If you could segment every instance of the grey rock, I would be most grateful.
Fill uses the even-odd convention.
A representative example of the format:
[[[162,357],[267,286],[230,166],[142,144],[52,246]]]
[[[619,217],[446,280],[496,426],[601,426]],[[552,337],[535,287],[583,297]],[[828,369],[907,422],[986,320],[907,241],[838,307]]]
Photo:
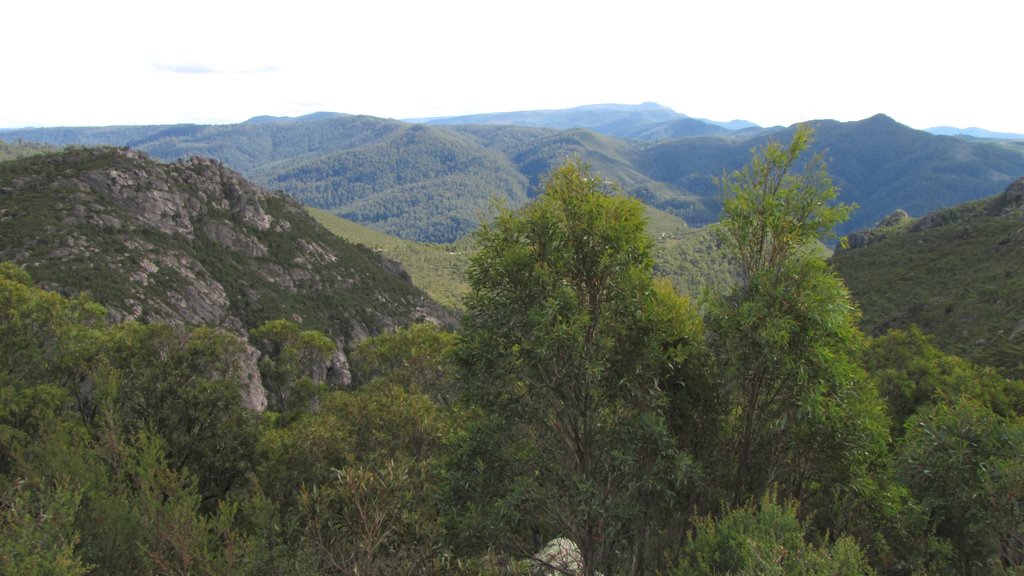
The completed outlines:
[[[552,540],[530,560],[530,576],[582,576],[584,572],[584,562],[578,546],[571,540],[567,538],[557,538]]]

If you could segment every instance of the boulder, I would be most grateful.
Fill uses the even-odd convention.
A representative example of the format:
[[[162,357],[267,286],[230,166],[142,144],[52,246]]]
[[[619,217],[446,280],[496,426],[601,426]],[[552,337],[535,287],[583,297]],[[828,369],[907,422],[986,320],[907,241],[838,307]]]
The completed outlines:
[[[566,538],[557,538],[552,540],[539,552],[531,560],[530,572],[531,576],[582,576],[584,572],[584,562],[578,546],[571,540]]]

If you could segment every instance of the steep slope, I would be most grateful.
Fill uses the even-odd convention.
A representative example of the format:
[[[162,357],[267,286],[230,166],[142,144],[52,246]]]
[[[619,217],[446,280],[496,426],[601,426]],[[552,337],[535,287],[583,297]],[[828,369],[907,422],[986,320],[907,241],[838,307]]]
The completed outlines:
[[[473,243],[468,237],[454,244],[422,243],[399,238],[337,216],[329,212],[314,208],[307,208],[308,212],[322,225],[332,233],[351,242],[366,246],[388,258],[400,263],[407,272],[416,286],[423,289],[434,300],[453,309],[462,309],[462,297],[469,291],[465,276]]]
[[[832,258],[833,266],[844,279],[863,311],[863,328],[869,334],[879,334],[890,328],[904,328],[914,323],[934,337],[937,345],[946,351],[1001,370],[1010,377],[1024,378],[1024,178],[1015,182],[1000,195],[932,213],[920,219],[894,217],[885,221],[884,226],[851,237],[856,248],[839,251]]]
[[[24,266],[41,285],[66,293],[88,292],[116,317],[217,326],[241,332],[274,318],[289,318],[325,332],[339,340],[347,340],[426,317],[440,317],[446,314],[410,283],[398,266],[365,248],[340,240],[315,223],[298,203],[283,194],[265,192],[215,160],[195,158],[172,164],[159,163],[138,152],[114,148],[74,148],[0,163],[0,258]]]

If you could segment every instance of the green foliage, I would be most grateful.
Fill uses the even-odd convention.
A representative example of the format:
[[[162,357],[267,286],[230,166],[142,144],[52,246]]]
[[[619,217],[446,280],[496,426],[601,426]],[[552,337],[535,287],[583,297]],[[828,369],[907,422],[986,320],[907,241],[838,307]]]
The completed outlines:
[[[321,570],[342,570],[366,575],[424,572],[433,572],[430,567],[437,535],[430,532],[437,527],[436,520],[425,514],[424,498],[433,499],[432,495],[424,492],[422,469],[413,462],[406,460],[398,462],[391,460],[374,469],[356,465],[334,471],[336,482],[301,492],[300,509],[305,520],[304,539],[319,552]]]
[[[788,148],[772,141],[753,154],[750,164],[721,181],[724,195],[722,230],[731,250],[738,256],[741,269],[747,279],[763,273],[780,271],[784,262],[795,256],[794,252],[832,233],[834,227],[847,219],[852,207],[834,203],[839,191],[832,184],[821,156],[814,156],[799,174],[795,173],[797,159],[810,146],[813,130],[801,125],[796,131]]]
[[[456,399],[459,390],[456,365],[454,359],[456,335],[433,324],[421,323],[363,340],[358,344],[351,357],[354,385],[359,386],[381,381],[398,386],[412,393],[425,394],[442,404],[449,405]]]
[[[410,393],[397,386],[377,383],[352,392],[333,392],[322,399],[319,412],[305,417],[286,428],[269,430],[263,442],[264,466],[258,475],[269,496],[283,507],[291,532],[288,536],[308,551],[319,571],[359,569],[361,573],[404,573],[442,561],[437,554],[441,543],[439,490],[443,445],[450,433],[451,419],[424,395]]]
[[[929,215],[903,231],[861,248],[837,252],[831,260],[836,271],[841,275],[864,312],[862,327],[868,334],[879,335],[892,328],[906,329],[914,325],[933,338],[934,344],[946,353],[960,356],[982,365],[995,367],[1007,377],[1024,379],[1024,314],[1024,278],[1020,264],[1024,256],[1020,219],[988,215],[1006,196],[1001,195],[982,202]]]
[[[894,436],[901,436],[908,418],[920,409],[942,402],[954,402],[965,396],[981,402],[998,414],[1004,416],[1024,414],[1024,383],[1008,380],[990,368],[980,367],[958,357],[943,353],[932,344],[932,339],[925,335],[914,325],[907,330],[892,330],[882,336],[870,340],[864,352],[864,366],[876,381],[880,392],[887,400]]]
[[[88,402],[82,387],[97,351],[99,328],[104,313],[103,309],[86,298],[69,299],[34,288],[27,273],[8,263],[0,263],[0,473],[8,471],[15,454],[52,421],[52,415],[89,411]]]
[[[740,283],[741,277],[739,265],[735,257],[725,246],[718,224],[700,228],[656,235],[654,275],[670,281],[678,292],[693,298],[699,298],[709,293],[723,292]]]
[[[845,537],[816,546],[807,541],[805,527],[798,517],[796,504],[792,502],[779,503],[774,495],[766,493],[757,505],[752,502],[742,507],[731,510],[720,519],[708,517],[697,522],[695,534],[691,533],[685,549],[686,559],[677,571],[681,575],[798,575],[815,576],[824,575],[847,576],[875,574],[864,554],[853,539]]]
[[[400,263],[415,285],[425,291],[434,300],[453,309],[462,309],[462,301],[470,288],[465,279],[470,257],[475,251],[470,235],[453,244],[430,244],[404,240],[338,217],[323,210],[308,208],[309,213],[331,232],[351,242],[367,246],[387,257]],[[671,280],[677,291],[694,298],[711,289],[723,289],[738,282],[739,272],[735,261],[723,247],[716,226],[689,229],[683,220],[647,205],[645,209],[648,233],[656,240],[654,248],[654,276]]]
[[[609,571],[620,562],[636,567],[651,559],[650,518],[645,502],[671,502],[674,488],[684,481],[688,458],[673,445],[664,414],[666,399],[660,385],[672,362],[682,360],[689,336],[680,327],[660,323],[673,316],[657,314],[667,292],[654,290],[651,275],[651,243],[638,201],[606,194],[604,180],[594,176],[578,159],[555,170],[548,179],[545,194],[519,212],[506,212],[477,232],[477,247],[468,275],[472,290],[467,298],[459,356],[467,371],[466,399],[486,411],[460,457],[464,465],[497,481],[486,498],[475,497],[472,479],[464,485],[468,492],[455,500],[492,508],[494,517],[508,521],[507,547],[527,547],[522,534],[534,530],[551,537],[562,534],[576,541],[588,563],[588,569]],[[498,431],[512,442],[488,436]],[[474,470],[462,471],[471,479]]]
[[[51,146],[34,142],[28,142],[20,139],[14,142],[6,142],[0,139],[0,162],[38,154],[54,150]]]
[[[775,489],[783,498],[798,498],[820,526],[844,531],[869,532],[875,529],[867,519],[885,515],[885,502],[891,498],[885,476],[887,424],[881,400],[857,362],[863,339],[856,326],[857,312],[842,281],[807,247],[847,214],[845,206],[829,207],[836,194],[820,161],[811,162],[801,176],[789,173],[811,137],[808,129],[800,129],[787,148],[771,144],[755,154],[751,166],[722,183],[728,192],[723,226],[747,280],[728,295],[711,301],[708,317],[709,344],[716,359],[716,375],[721,383],[728,415],[722,447],[727,457],[713,467],[733,506]]]
[[[954,551],[957,569],[960,574],[987,574],[1018,573],[1024,566],[1024,508],[1021,504],[1024,492],[1024,424],[1019,416],[999,416],[970,397],[924,407],[907,422],[907,432],[897,451],[897,466],[901,478],[929,514],[937,534],[950,542]]]
[[[364,245],[380,253],[385,257],[397,261],[409,275],[414,285],[425,291],[433,300],[452,309],[462,308],[462,299],[468,290],[465,280],[465,273],[472,248],[469,241],[463,239],[454,244],[439,245],[404,240],[344,219],[319,209],[308,208],[309,213],[323,226],[333,233],[353,243]]]
[[[261,382],[268,395],[267,408],[278,413],[294,413],[308,410],[314,399],[325,390],[324,382],[328,369],[328,364],[335,349],[335,343],[318,331],[301,329],[296,323],[280,319],[267,322],[250,333],[250,338],[261,353],[259,364]]]
[[[384,290],[402,274],[370,250],[332,239],[282,195],[258,196],[273,226],[251,232],[260,249],[225,251],[220,244],[246,228],[238,215],[213,204],[192,224],[193,238],[131,224],[117,198],[85,194],[89,182],[106,182],[112,170],[172,183],[202,177],[112,149],[37,155],[0,164],[5,197],[0,253],[16,255],[51,288],[79,281],[118,306],[137,296],[155,298],[181,289],[190,274],[251,298],[232,299],[230,310],[263,353],[260,369],[275,414],[257,415],[242,409],[244,341],[219,330],[158,323],[105,325],[105,311],[85,298],[68,298],[35,288],[22,268],[0,264],[0,567],[19,573],[117,574],[526,573],[530,556],[555,535],[578,541],[589,573],[867,574],[901,574],[1012,573],[1021,571],[1023,472],[1020,384],[941,352],[914,329],[864,341],[848,291],[817,257],[815,240],[845,214],[820,163],[799,161],[810,134],[800,129],[790,147],[769,144],[727,182],[727,223],[737,265],[714,257],[716,239],[656,210],[645,210],[576,160],[553,170],[535,203],[504,212],[480,230],[474,249],[449,245],[447,252],[472,252],[463,332],[455,335],[429,323],[368,337],[350,352],[356,392],[326,391],[320,386],[335,335],[396,325],[383,310],[415,310],[421,301],[413,289]],[[645,146],[616,143],[588,134],[477,127],[437,133],[362,118],[362,125],[380,127],[396,163],[407,149],[409,171],[454,183],[430,164],[450,153],[452,163],[493,136],[489,158],[506,156],[538,181],[556,151],[592,148],[634,194],[668,203],[650,173],[632,172],[624,158],[645,154]],[[734,280],[727,295],[707,295],[700,309],[651,276],[683,269]],[[986,226],[1011,207],[1005,199],[960,208],[931,219],[937,228]],[[145,284],[124,277],[147,257],[164,268],[169,254],[198,264],[149,274]],[[273,155],[274,131],[264,127],[248,152],[253,165]],[[188,143],[208,128],[179,126],[150,141]],[[324,134],[359,148],[377,137]],[[384,169],[368,155],[353,153],[370,176]],[[992,253],[1013,252],[1013,235],[987,245]],[[318,257],[325,267],[320,275],[297,264]],[[917,234],[910,224],[878,245]],[[457,269],[466,254],[430,265]],[[292,283],[263,290],[269,275]],[[388,218],[387,202],[365,203]],[[701,286],[695,279],[675,277],[678,286]],[[416,190],[415,177],[395,186]],[[131,252],[142,241],[150,252]]]
[[[244,483],[252,464],[256,435],[256,418],[242,404],[241,372],[242,344],[237,336],[206,328],[190,330],[181,327],[127,323],[112,328],[104,354],[106,367],[98,381],[98,402],[112,411],[109,415],[126,435],[146,431],[156,432],[165,444],[168,464],[176,473],[186,468],[198,478],[200,493],[209,502],[219,500]]]
[[[90,430],[64,422],[42,433],[20,455],[16,475],[25,486],[32,486],[43,499],[51,488],[59,495],[65,485],[81,496],[77,506],[71,513],[74,531],[80,539],[75,551],[83,563],[104,574],[241,574],[245,559],[252,553],[249,541],[234,530],[235,505],[226,501],[209,512],[203,512],[195,478],[186,470],[175,470],[169,466],[160,436],[145,432],[123,436],[105,425],[96,425]]]
[[[83,562],[75,548],[80,540],[74,524],[75,516],[80,506],[82,495],[66,479],[52,488],[30,486],[24,479],[18,479],[9,484],[4,484],[0,496],[0,574],[14,576],[77,576],[89,573],[93,567]]]
[[[856,362],[861,339],[855,324],[856,312],[842,283],[818,261],[787,262],[778,273],[757,275],[732,295],[715,303],[708,318],[711,346],[719,360],[718,369],[731,410],[729,453],[736,455],[735,466],[727,477],[732,479],[732,498],[735,503],[764,492],[773,484],[780,484],[781,494],[834,510],[829,502],[834,493],[868,470],[884,452],[887,423],[879,397]]]

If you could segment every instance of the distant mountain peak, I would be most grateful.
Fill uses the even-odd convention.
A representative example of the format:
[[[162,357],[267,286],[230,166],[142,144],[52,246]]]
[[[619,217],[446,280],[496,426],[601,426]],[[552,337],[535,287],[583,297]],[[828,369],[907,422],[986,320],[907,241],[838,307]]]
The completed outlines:
[[[891,117],[886,114],[882,113],[877,113],[863,120],[864,123],[876,124],[880,124],[903,125]]]
[[[348,114],[324,111],[320,111],[296,117],[263,115],[253,117],[241,123],[244,124],[261,124],[290,122],[311,122],[325,119],[348,116]]]

